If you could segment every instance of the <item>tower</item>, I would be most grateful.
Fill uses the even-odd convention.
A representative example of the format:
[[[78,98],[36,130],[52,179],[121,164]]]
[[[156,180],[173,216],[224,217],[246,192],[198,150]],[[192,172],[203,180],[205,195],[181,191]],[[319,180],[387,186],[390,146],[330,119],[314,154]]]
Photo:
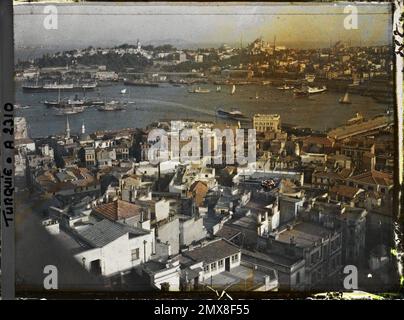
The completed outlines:
[[[70,139],[70,128],[68,116],[66,118],[66,139]]]

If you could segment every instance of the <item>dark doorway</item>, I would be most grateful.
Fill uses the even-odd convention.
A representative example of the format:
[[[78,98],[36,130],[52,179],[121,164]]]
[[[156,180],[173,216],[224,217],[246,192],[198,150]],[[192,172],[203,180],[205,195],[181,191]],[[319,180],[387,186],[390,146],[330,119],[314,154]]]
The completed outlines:
[[[226,271],[230,271],[230,257],[226,258],[225,259],[225,269]]]
[[[91,260],[90,267],[90,272],[96,275],[101,275],[101,263],[100,259],[92,261]]]

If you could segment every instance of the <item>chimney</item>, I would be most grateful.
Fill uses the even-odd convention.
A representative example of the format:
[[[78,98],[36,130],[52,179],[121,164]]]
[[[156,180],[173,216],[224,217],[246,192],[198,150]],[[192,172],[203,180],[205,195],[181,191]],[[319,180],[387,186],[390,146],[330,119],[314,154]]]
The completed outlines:
[[[265,290],[269,290],[270,279],[269,275],[266,275],[264,276]]]
[[[295,244],[295,240],[293,235],[291,238],[290,236],[290,244],[293,245]]]

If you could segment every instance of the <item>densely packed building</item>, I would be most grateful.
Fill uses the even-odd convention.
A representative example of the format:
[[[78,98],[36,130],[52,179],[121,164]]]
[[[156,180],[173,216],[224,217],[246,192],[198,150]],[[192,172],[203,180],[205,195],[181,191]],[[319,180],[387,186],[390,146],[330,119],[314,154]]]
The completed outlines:
[[[365,274],[373,275],[361,282],[363,288],[389,283],[388,271],[392,266],[389,251],[391,245],[393,170],[389,159],[393,158],[394,144],[385,136],[392,135],[392,119],[386,116],[376,122],[361,120],[322,134],[297,136],[282,130],[280,115],[255,115],[257,157],[255,162],[242,165],[207,162],[201,154],[201,161],[182,161],[169,152],[165,161],[154,165],[147,156],[151,142],[146,137],[154,127],[87,133],[84,122],[80,133],[70,132],[70,119],[66,119],[65,133],[45,138],[29,139],[24,118],[17,118],[16,165],[18,192],[29,192],[51,200],[48,207],[40,213],[45,227],[53,236],[70,250],[72,256],[87,270],[108,280],[111,285],[123,284],[138,289],[152,288],[162,290],[205,290],[230,286],[229,290],[335,290],[341,288],[344,266],[353,264]],[[213,125],[188,121],[184,127],[200,130]],[[173,138],[175,124],[161,124]]]

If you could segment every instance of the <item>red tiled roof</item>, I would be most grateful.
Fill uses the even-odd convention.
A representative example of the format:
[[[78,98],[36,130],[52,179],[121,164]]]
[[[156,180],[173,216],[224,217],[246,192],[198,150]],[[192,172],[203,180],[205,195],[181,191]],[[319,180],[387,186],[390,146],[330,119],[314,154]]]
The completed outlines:
[[[370,184],[386,186],[392,186],[393,184],[393,179],[392,174],[387,173],[374,170],[367,172],[354,176],[353,176],[348,179],[357,183]]]
[[[93,210],[94,213],[113,221],[119,220],[132,217],[141,214],[142,208],[141,206],[121,200],[115,200],[115,201],[97,206]]]
[[[338,186],[333,186],[330,191],[330,193],[335,194],[337,194],[344,197],[352,199],[361,189],[349,186],[343,185],[336,185]]]

